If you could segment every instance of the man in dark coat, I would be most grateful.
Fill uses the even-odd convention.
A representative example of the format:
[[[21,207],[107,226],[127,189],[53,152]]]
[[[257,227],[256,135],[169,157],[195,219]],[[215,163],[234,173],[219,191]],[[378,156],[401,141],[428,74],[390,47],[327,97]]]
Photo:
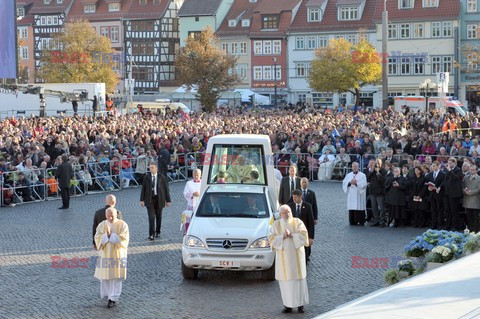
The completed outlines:
[[[308,188],[309,184],[308,178],[304,177],[305,178],[301,178],[301,182],[302,200],[308,203],[312,206],[312,210],[314,219],[315,226],[318,222],[318,208],[317,203],[316,196],[315,192]]]
[[[160,147],[158,155],[158,169],[159,173],[163,175],[166,179],[167,177],[168,166],[170,163],[170,152],[165,148],[165,144],[162,142],[160,142]]]
[[[110,194],[106,196],[106,206],[96,211],[94,216],[93,223],[93,234],[92,234],[94,249],[97,250],[96,247],[94,238],[96,233],[96,229],[101,222],[105,220],[106,220],[106,210],[111,207],[114,208],[116,204],[116,198],[115,196]],[[117,211],[117,215],[118,219],[123,219],[121,213],[118,209]]]
[[[370,199],[373,217],[373,220],[370,226],[376,226],[385,227],[387,222],[385,212],[385,187],[386,171],[382,167],[382,163],[380,159],[378,159],[373,163],[373,168],[368,170],[366,174],[367,178],[369,195]]]
[[[393,175],[389,175],[386,180],[385,185],[386,192],[385,201],[389,208],[390,219],[392,216],[395,221],[393,227],[405,226],[407,219],[406,206],[406,202],[407,180],[399,173],[401,172],[399,167],[395,167],[393,170]]]
[[[463,230],[460,224],[459,216],[460,212],[461,204],[461,200],[463,196],[463,190],[462,186],[463,174],[461,169],[457,166],[457,162],[455,158],[451,157],[448,161],[447,165],[446,174],[445,178],[441,187],[444,191],[444,201],[446,216],[445,226],[444,229],[457,230]]]
[[[430,228],[435,229],[441,229],[444,225],[445,221],[444,216],[444,191],[441,187],[445,178],[445,173],[439,169],[440,167],[440,163],[436,161],[432,163],[432,171],[426,177],[427,188],[429,193],[428,197],[430,204],[431,217],[430,222]]]
[[[171,200],[167,181],[165,176],[158,173],[158,168],[156,163],[152,162],[150,165],[150,172],[145,175],[142,185],[140,200],[140,205],[147,208],[149,219],[149,239],[154,241],[154,236],[159,237],[161,232],[162,210],[165,206],[169,208]],[[156,219],[156,225],[154,224]]]
[[[302,191],[298,189],[295,189],[292,194],[293,202],[287,203],[292,212],[293,217],[301,219],[305,225],[308,231],[309,243],[308,247],[305,247],[305,252],[306,260],[308,263],[311,252],[311,246],[313,245],[315,232],[315,227],[312,206],[308,203],[302,200]]]
[[[72,165],[68,161],[68,157],[65,153],[61,157],[62,163],[57,167],[56,177],[58,181],[58,186],[60,190],[62,201],[62,206],[58,209],[68,209],[70,201],[70,195],[69,191],[70,187],[70,182],[74,175]]]
[[[280,184],[279,197],[279,201],[280,205],[288,204],[292,199],[292,192],[296,189],[301,189],[301,182],[300,178],[296,177],[297,168],[294,164],[289,167],[289,176],[283,177]]]

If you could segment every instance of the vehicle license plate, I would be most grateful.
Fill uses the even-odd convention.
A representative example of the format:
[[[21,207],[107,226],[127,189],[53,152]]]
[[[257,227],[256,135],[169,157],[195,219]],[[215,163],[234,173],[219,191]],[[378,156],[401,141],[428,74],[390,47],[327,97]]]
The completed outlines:
[[[218,267],[239,267],[240,265],[241,264],[237,261],[230,261],[222,260],[218,260],[213,262],[213,266]]]

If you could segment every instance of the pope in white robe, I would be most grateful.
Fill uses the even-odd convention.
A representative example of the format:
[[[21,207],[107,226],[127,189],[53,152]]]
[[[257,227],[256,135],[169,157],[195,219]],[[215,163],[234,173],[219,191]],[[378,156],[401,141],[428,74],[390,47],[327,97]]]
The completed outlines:
[[[100,290],[101,298],[109,297],[108,308],[113,307],[120,297],[122,290],[122,281],[126,279],[127,269],[127,249],[129,241],[129,232],[127,223],[117,218],[117,210],[112,207],[106,210],[106,220],[101,222],[97,227],[95,237],[95,241],[99,256],[96,263],[96,267],[94,276],[101,281]]]
[[[304,246],[308,245],[308,232],[303,222],[297,218],[293,218],[290,208],[286,205],[280,206],[280,219],[275,221],[270,228],[269,237],[270,244],[275,251],[275,276],[279,283],[284,308],[283,313],[291,312],[293,307],[298,307],[298,312],[303,312],[303,306],[309,303],[309,297],[306,276],[306,262]]]
[[[193,180],[188,181],[185,186],[183,193],[184,197],[187,201],[187,206],[186,211],[193,212],[196,210],[200,198],[201,178],[201,170],[196,168],[193,172]],[[188,214],[182,213],[182,218],[180,230],[186,234],[189,225],[191,220],[191,215]]]
[[[343,189],[347,196],[347,208],[349,212],[349,219],[350,225],[364,225],[365,221],[366,199],[367,180],[365,174],[359,171],[359,165],[356,161],[352,165],[352,172],[346,175],[343,181]]]
[[[244,156],[239,154],[233,164],[232,162],[226,171],[227,179],[227,183],[242,183],[242,181],[249,180],[251,171],[257,171],[259,174],[259,180],[264,182],[263,171],[258,170],[256,166],[251,164],[247,164]]]

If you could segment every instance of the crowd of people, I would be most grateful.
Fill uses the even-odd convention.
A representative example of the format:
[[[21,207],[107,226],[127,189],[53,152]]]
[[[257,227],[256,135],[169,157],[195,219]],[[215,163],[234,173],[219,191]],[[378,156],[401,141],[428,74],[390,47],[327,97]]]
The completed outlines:
[[[426,207],[427,197],[432,195],[432,185],[425,189],[418,186],[418,176],[428,179],[436,164],[441,171],[447,169],[451,156],[457,161],[456,166],[466,175],[471,167],[480,166],[480,125],[478,117],[471,113],[464,117],[449,114],[441,115],[433,111],[427,114],[415,113],[401,113],[388,110],[351,112],[347,110],[306,107],[272,110],[239,108],[235,109],[221,108],[214,113],[188,114],[170,111],[165,114],[139,113],[115,116],[98,116],[8,118],[1,121],[0,134],[0,170],[2,174],[2,204],[14,204],[19,201],[39,200],[57,192],[54,180],[57,167],[62,163],[61,155],[66,154],[74,172],[71,189],[109,190],[134,184],[141,184],[151,161],[159,162],[158,169],[172,180],[181,175],[188,177],[202,160],[200,153],[204,151],[209,138],[218,134],[237,133],[270,135],[275,165],[284,176],[288,174],[289,165],[294,164],[298,167],[298,176],[313,180],[342,179],[351,171],[353,162],[359,163],[359,170],[369,174],[369,195],[385,191],[385,207],[401,206],[401,220],[397,218],[395,225],[407,224],[457,227],[444,220],[433,222],[430,215],[431,207]],[[371,171],[379,168],[384,176],[385,181],[402,175],[400,186],[378,190],[380,183]],[[461,210],[461,201],[442,204],[446,211]],[[416,210],[424,212],[418,220],[412,220]],[[460,192],[459,198],[476,195],[467,195],[462,184]],[[380,209],[378,225],[386,223]],[[406,196],[390,195],[400,189]],[[449,192],[448,187],[442,187],[439,192]],[[380,206],[376,200],[373,211]]]

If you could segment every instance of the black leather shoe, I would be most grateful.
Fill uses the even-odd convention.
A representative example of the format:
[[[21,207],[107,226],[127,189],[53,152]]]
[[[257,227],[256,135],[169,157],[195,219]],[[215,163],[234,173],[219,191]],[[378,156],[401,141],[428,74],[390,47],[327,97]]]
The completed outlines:
[[[63,209],[67,209],[68,208],[61,206],[63,207],[59,207],[58,209],[63,210]]]
[[[115,303],[114,301],[113,303],[113,301],[109,299],[107,307],[110,308],[114,307]]]
[[[300,313],[304,313],[304,308],[305,307],[301,306],[299,307],[298,308],[298,312]]]
[[[152,241],[154,240],[154,236],[152,234],[150,237],[149,235],[149,240]]]
[[[285,307],[284,305],[284,310],[283,308],[282,313],[291,313],[292,312],[292,308],[288,307]]]
[[[155,237],[158,238],[160,237],[160,233],[156,233]]]

